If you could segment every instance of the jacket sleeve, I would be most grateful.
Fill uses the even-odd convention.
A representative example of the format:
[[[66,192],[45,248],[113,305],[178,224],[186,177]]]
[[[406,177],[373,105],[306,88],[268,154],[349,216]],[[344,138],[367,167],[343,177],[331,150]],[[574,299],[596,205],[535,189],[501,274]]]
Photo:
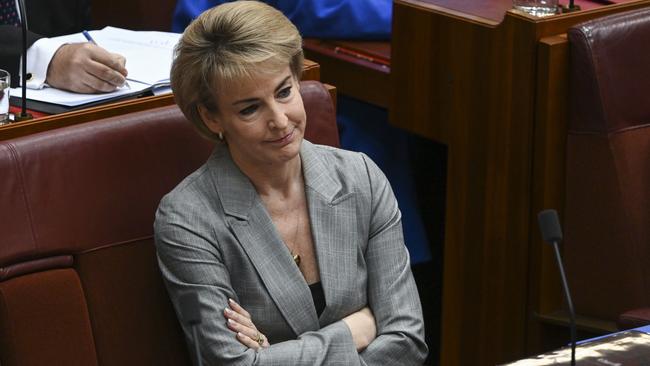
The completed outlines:
[[[3,42],[0,42],[0,68],[9,72],[11,76],[11,87],[18,87],[19,81],[20,60],[22,52],[22,32],[21,28],[10,25],[0,25],[0,38]],[[28,48],[39,39],[43,38],[41,35],[27,31],[27,46]]]
[[[360,354],[367,365],[422,365],[426,357],[428,351],[424,338],[424,327],[422,311],[418,293],[412,274],[407,250],[404,243],[400,211],[388,181],[378,167],[366,156],[362,154],[366,167],[369,181],[371,200],[371,208],[369,240],[365,255],[368,272],[368,297],[369,305],[374,314],[377,326],[377,338]]]
[[[224,264],[218,245],[212,238],[210,231],[210,219],[206,219],[206,208],[179,209],[184,203],[170,203],[163,201],[156,214],[155,229],[155,240],[160,268],[172,302],[179,313],[177,300],[182,293],[189,291],[197,293],[199,297],[202,319],[198,334],[201,352],[206,365],[363,365],[362,361],[355,348],[349,328],[343,321],[338,321],[316,331],[305,332],[293,340],[277,343],[259,351],[252,350],[241,344],[235,337],[235,333],[227,328],[223,312],[229,298],[237,299],[231,284],[230,277],[238,273],[230,273]],[[182,326],[188,340],[190,331],[181,320]]]

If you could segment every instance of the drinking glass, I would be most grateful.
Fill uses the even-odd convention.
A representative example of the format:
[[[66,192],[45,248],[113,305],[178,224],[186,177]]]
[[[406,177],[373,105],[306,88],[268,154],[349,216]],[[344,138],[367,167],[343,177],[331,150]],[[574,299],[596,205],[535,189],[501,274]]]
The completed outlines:
[[[558,0],[513,0],[513,4],[514,8],[520,10],[537,17],[543,17],[552,15],[557,14],[558,10]]]
[[[10,79],[10,75],[7,71],[0,69],[0,125],[2,125],[10,122],[9,117],[9,103]]]

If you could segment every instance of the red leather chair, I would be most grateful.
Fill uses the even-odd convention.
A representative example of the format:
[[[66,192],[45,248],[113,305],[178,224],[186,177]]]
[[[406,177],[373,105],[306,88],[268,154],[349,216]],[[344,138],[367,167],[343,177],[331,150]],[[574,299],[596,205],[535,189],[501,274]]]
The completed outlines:
[[[0,331],[0,362],[1,366],[32,365],[190,365],[183,336],[163,285],[157,265],[152,237],[154,213],[162,196],[206,160],[213,146],[197,134],[175,105],[45,132],[0,143]],[[301,88],[308,119],[306,136],[314,142],[338,146],[334,107],[328,91],[319,82],[302,82]]]
[[[570,29],[568,33],[570,42],[571,106],[567,144],[565,230],[564,252],[569,283],[573,293],[576,312],[580,315],[609,321],[628,320],[622,327],[641,326],[642,322],[628,323],[633,318],[638,320],[643,311],[623,315],[630,310],[650,306],[650,8],[593,20]]]

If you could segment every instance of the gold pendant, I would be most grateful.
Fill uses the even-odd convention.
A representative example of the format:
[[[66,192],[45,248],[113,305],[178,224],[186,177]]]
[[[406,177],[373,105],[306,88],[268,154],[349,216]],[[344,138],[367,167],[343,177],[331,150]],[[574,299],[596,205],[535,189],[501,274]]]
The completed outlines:
[[[292,255],[292,257],[297,266],[301,265],[300,264],[301,258],[299,254],[295,254],[291,253]]]

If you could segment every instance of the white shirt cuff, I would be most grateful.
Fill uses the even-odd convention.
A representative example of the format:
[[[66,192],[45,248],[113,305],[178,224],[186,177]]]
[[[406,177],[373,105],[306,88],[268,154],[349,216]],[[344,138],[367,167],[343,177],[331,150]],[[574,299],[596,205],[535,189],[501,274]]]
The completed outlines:
[[[39,89],[44,88],[49,64],[57,50],[65,43],[51,38],[41,38],[34,43],[27,51],[27,73],[31,74],[31,78],[27,81],[27,87],[31,89]]]

